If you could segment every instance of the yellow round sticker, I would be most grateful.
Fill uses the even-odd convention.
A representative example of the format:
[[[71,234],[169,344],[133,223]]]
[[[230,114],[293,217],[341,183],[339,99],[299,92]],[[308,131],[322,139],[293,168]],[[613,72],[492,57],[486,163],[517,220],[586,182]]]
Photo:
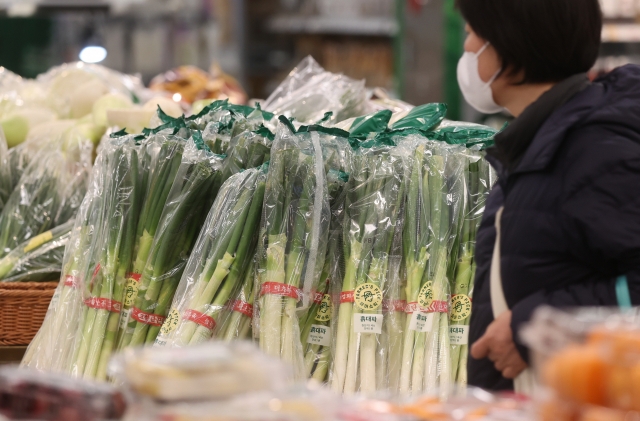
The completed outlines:
[[[137,296],[138,290],[138,282],[133,278],[128,278],[126,282],[124,294],[124,302],[125,306],[129,307],[133,305]]]
[[[179,314],[178,310],[174,308],[170,312],[164,322],[160,330],[161,335],[166,335],[172,332],[177,327],[179,320]]]
[[[331,296],[328,294],[324,294],[323,298],[320,304],[320,308],[318,310],[315,320],[323,322],[329,321],[331,317],[332,305],[331,300]]]
[[[364,283],[357,287],[354,292],[354,300],[356,304],[360,309],[365,310],[375,310],[379,308],[382,302],[382,292],[380,288],[376,285],[372,283]]]
[[[433,294],[432,281],[427,281],[419,291],[418,300],[418,304],[424,309],[428,309],[434,299]]]
[[[450,317],[452,321],[463,321],[469,317],[471,313],[472,304],[470,299],[467,295],[459,294],[452,297],[451,304],[451,317]]]

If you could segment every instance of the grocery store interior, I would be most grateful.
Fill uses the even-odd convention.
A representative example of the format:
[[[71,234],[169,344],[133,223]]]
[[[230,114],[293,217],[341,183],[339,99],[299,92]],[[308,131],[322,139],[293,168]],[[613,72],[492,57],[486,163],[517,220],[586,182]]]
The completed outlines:
[[[593,252],[607,280],[587,286],[595,298],[569,288],[556,301],[572,302],[571,308],[543,299],[518,327],[506,277],[518,271],[597,279],[560,266],[567,250],[536,250],[537,245],[556,240],[567,226],[547,214],[539,227],[540,200],[570,179],[565,172],[538,191],[522,190],[498,143],[523,133],[522,117],[496,104],[490,86],[502,72],[463,95],[459,81],[467,31],[457,0],[0,0],[0,420],[120,421],[640,421],[640,307],[634,307],[639,271],[617,261],[616,256],[640,256],[640,245],[630,233],[639,226],[624,226],[638,201],[620,192],[637,182],[602,176],[604,165],[587,180],[602,202],[576,204],[611,219],[590,218],[623,239],[614,242],[601,230],[577,235],[579,252]],[[640,0],[599,0],[602,24],[598,54],[576,96],[622,68],[640,78],[640,31]],[[506,191],[517,191],[534,208],[502,218]],[[517,258],[501,263],[500,240],[517,224],[524,242],[506,251]],[[636,124],[616,117],[620,130],[607,132],[640,139]],[[531,249],[551,259],[543,263],[511,263]],[[481,102],[483,90],[498,113],[480,113],[465,97]],[[625,168],[635,168],[640,156],[626,144]],[[631,114],[640,111],[640,96],[625,105]],[[570,139],[572,125],[557,130]],[[474,286],[483,281],[484,289],[474,297]],[[606,181],[622,186],[607,192]],[[582,165],[582,152],[569,155]],[[565,105],[558,101],[545,117]]]

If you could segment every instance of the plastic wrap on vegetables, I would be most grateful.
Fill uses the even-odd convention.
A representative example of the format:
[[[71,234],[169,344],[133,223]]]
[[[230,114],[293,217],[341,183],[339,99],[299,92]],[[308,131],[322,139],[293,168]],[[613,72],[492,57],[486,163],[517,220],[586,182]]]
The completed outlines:
[[[364,81],[357,81],[340,74],[334,74],[323,69],[312,57],[308,56],[291,71],[287,77],[270,96],[264,103],[264,109],[276,114],[294,118],[303,123],[311,124],[320,121],[327,111],[333,112],[332,121],[337,122],[366,113],[366,93]]]
[[[393,245],[397,228],[402,219],[401,209],[403,198],[405,170],[411,150],[379,142],[371,144],[366,148],[359,147],[354,153],[353,164],[347,190],[346,212],[344,230],[344,251],[345,269],[337,321],[335,350],[331,378],[331,387],[335,391],[347,394],[370,393],[388,388],[388,374],[378,364],[382,355],[387,352],[388,346],[383,334],[383,302],[395,288],[388,276],[390,265],[394,262],[391,252],[399,249]]]
[[[55,279],[59,279],[65,248],[71,235],[71,231],[75,222],[71,220],[51,230],[45,232],[21,244],[0,260],[0,280],[4,282],[29,281],[41,281]]]
[[[464,205],[465,185],[463,175],[465,161],[458,148],[435,142],[419,142],[416,146],[411,171],[408,179],[404,234],[403,240],[407,281],[406,289],[407,313],[403,342],[403,353],[400,383],[400,394],[420,394],[425,391],[448,390],[452,383],[449,335],[449,311],[450,285],[447,275],[452,248],[460,229],[461,211]]]
[[[259,228],[265,185],[265,175],[263,169],[251,169],[232,176],[223,185],[208,215],[183,274],[170,312],[171,316],[167,318],[156,340],[156,344],[177,347],[199,344],[211,338],[232,297],[236,295],[238,290],[244,287],[243,282],[248,275],[252,281],[253,273],[248,273],[249,264],[255,253]],[[246,308],[251,305],[245,302]]]
[[[201,139],[191,138],[187,144],[174,181],[170,189],[141,276],[135,285],[137,292],[128,323],[122,335],[121,347],[153,344],[168,314],[173,297],[196,239],[215,198],[214,186],[216,175],[220,171],[221,161],[220,157],[211,153]]]
[[[135,226],[135,240],[132,258],[130,266],[127,270],[126,277],[125,295],[123,299],[121,320],[117,338],[117,348],[121,347],[125,329],[129,322],[131,312],[137,293],[139,284],[156,235],[169,193],[178,173],[182,160],[186,142],[184,139],[162,131],[143,140],[139,154],[139,165],[140,175],[138,184],[140,192],[138,197],[142,198]]]
[[[1,212],[13,189],[13,185],[11,173],[11,168],[9,162],[9,153],[4,133],[0,128],[0,212]]]
[[[88,179],[91,168],[91,142],[81,141],[66,148],[59,144],[46,145],[26,169],[0,214],[0,257],[5,255],[21,243],[73,218],[86,192]]]
[[[324,259],[329,225],[329,207],[326,178],[320,141],[322,134],[316,131],[296,132],[286,118],[282,117],[272,147],[269,171],[267,177],[257,261],[256,294],[260,348],[269,355],[276,356],[293,365],[297,378],[304,378],[303,359],[299,320],[296,312],[299,306],[305,309],[309,306],[311,291],[318,291]]]
[[[494,145],[494,138],[498,131],[490,127],[472,123],[444,120],[440,125],[427,135],[431,139],[439,140],[451,144],[460,144],[465,145],[470,148],[477,145],[483,150]]]
[[[455,245],[457,252],[452,262],[454,266],[451,278],[452,286],[452,298],[450,316],[451,373],[451,379],[462,385],[467,385],[467,365],[469,346],[468,342],[471,302],[476,265],[474,257],[475,251],[476,236],[484,211],[486,200],[491,189],[496,180],[496,175],[489,163],[483,157],[483,153],[469,150],[463,154],[464,164],[464,177],[466,185],[466,198],[462,213],[461,230]]]
[[[42,326],[27,350],[22,362],[25,366],[45,371],[49,370],[69,372],[72,363],[77,358],[75,351],[84,327],[87,307],[83,303],[83,290],[91,286],[102,248],[102,228],[106,219],[104,209],[108,204],[106,200],[109,186],[115,173],[112,171],[113,157],[117,149],[125,146],[118,144],[122,142],[111,141],[104,144],[95,164],[88,190],[81,205],[68,243],[65,249],[60,282],[49,307]]]
[[[75,354],[71,364],[71,372],[77,376],[102,379],[106,379],[106,367],[115,345],[126,282],[126,274],[129,269],[135,243],[136,223],[140,204],[139,189],[138,149],[129,138],[123,138],[120,144],[115,145],[106,157],[107,169],[110,175],[102,195],[101,211],[104,215],[101,224],[97,226],[99,242],[93,256],[95,264],[90,282],[85,282],[83,286],[83,319],[81,323],[80,334],[76,337]]]
[[[291,369],[277,359],[265,355],[249,342],[239,342],[228,344],[216,341],[185,348],[149,347],[128,349],[113,359],[109,371],[112,376],[122,382],[133,392],[135,401],[139,402],[146,398],[165,403],[172,403],[223,400],[253,392],[279,391],[291,385]]]

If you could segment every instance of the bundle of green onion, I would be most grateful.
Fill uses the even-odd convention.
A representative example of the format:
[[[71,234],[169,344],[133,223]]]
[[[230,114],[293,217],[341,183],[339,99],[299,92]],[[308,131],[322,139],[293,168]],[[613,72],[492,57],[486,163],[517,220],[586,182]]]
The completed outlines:
[[[220,328],[217,332],[217,337],[227,342],[249,338],[253,316],[253,307],[255,295],[254,288],[255,263],[253,257],[247,267],[243,278],[241,287],[228,303],[224,311]]]
[[[214,187],[216,176],[221,166],[221,158],[213,153],[200,141],[192,139],[187,143],[177,174],[168,194],[138,286],[137,294],[127,327],[122,336],[121,347],[149,344],[154,342],[167,315],[187,260],[199,232],[204,222],[215,197]],[[141,246],[136,260],[140,257]]]
[[[39,159],[34,160],[23,173],[18,184],[9,197],[0,215],[0,257],[5,256],[21,243],[73,218],[86,191],[88,178],[91,167],[91,142],[80,142],[72,149],[64,150],[59,143],[48,145],[38,154]]]
[[[334,391],[350,394],[360,391],[366,393],[388,388],[388,374],[379,369],[380,356],[388,351],[382,333],[383,320],[382,307],[386,294],[395,287],[389,283],[388,274],[391,250],[398,250],[393,245],[396,230],[402,218],[400,211],[404,196],[405,167],[410,151],[386,142],[368,142],[368,147],[355,150],[347,193],[346,214],[344,228],[344,250],[345,270],[338,314],[335,350],[332,373],[331,386]]]
[[[265,186],[265,175],[263,169],[251,169],[231,176],[223,185],[204,224],[181,280],[173,303],[170,317],[165,322],[156,340],[156,344],[179,347],[197,344],[209,339],[212,335],[217,325],[221,323],[221,317],[232,296],[243,286],[242,281],[254,273],[247,273],[248,266],[255,253]]]
[[[303,308],[308,307],[311,292],[318,289],[326,248],[330,214],[325,171],[320,143],[321,134],[312,127],[296,131],[286,118],[282,117],[272,148],[270,165],[267,177],[257,264],[257,296],[259,320],[259,340],[261,349],[270,355],[279,357],[293,366],[297,377],[304,378],[302,347],[300,340],[300,327],[297,312],[298,304]]]
[[[467,385],[468,340],[471,305],[471,299],[475,274],[475,249],[476,235],[479,228],[488,194],[496,179],[495,173],[487,161],[483,159],[480,152],[469,151],[465,169],[465,176],[467,187],[467,196],[463,214],[464,218],[458,244],[458,258],[455,266],[452,287],[452,302],[450,316],[451,362],[451,379],[461,385]]]
[[[406,310],[408,314],[404,331],[402,364],[400,382],[400,393],[420,394],[425,391],[432,392],[439,388],[446,389],[451,385],[448,313],[450,288],[447,273],[451,251],[459,230],[461,208],[464,204],[463,158],[458,148],[432,142],[428,143],[420,141],[415,149],[413,164],[408,183],[404,236],[403,240],[407,278],[406,295],[408,303]]]
[[[72,220],[36,236],[21,244],[0,260],[0,281],[7,282],[12,282],[26,280],[33,281],[48,280],[59,278],[65,247],[69,240],[74,221]]]
[[[96,254],[96,263],[91,282],[85,283],[84,318],[82,324],[82,331],[72,364],[71,371],[74,375],[105,380],[107,364],[115,345],[125,285],[125,275],[129,268],[132,257],[140,197],[138,158],[138,149],[129,138],[123,138],[106,157],[106,169],[111,176],[107,182],[103,193],[101,210],[104,216],[101,226],[97,226],[100,244]]]

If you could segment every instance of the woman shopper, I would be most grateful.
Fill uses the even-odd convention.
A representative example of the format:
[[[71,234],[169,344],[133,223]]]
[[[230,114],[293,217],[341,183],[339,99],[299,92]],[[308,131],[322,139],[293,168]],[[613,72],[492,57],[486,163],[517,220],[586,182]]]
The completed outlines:
[[[469,341],[472,345],[468,370],[469,384],[495,390],[509,389],[525,383],[529,358],[526,349],[519,341],[517,332],[539,306],[573,307],[580,306],[617,306],[629,301],[635,305],[640,304],[640,67],[630,65],[619,68],[599,80],[590,83],[585,73],[594,65],[599,50],[602,18],[598,0],[457,0],[459,9],[467,22],[467,37],[458,67],[459,84],[468,103],[485,114],[506,110],[516,118],[497,138],[487,157],[500,176],[488,199],[476,246],[477,271]]]

